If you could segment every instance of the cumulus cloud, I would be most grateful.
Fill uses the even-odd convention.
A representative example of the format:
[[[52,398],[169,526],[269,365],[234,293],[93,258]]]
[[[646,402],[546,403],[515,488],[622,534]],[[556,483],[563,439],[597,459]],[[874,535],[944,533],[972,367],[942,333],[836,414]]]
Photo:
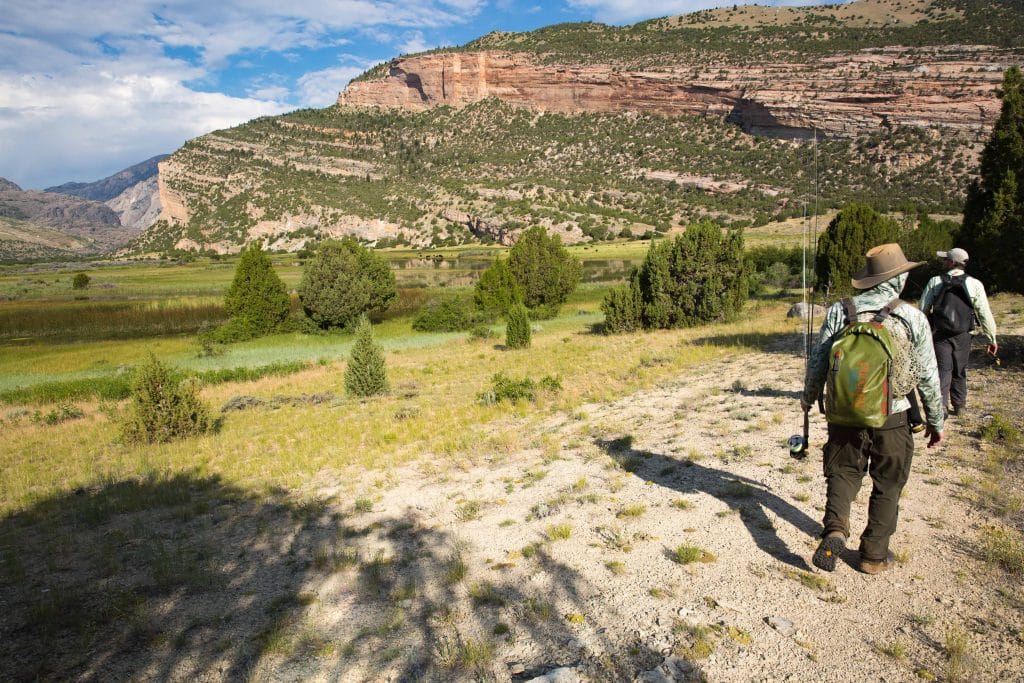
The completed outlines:
[[[357,66],[339,66],[305,74],[299,80],[300,102],[303,106],[312,107],[322,107],[331,105],[335,103],[338,95],[345,87],[351,79],[365,71],[365,67]]]
[[[122,3],[96,0],[6,0],[0,19],[0,174],[27,187],[39,187],[72,180],[94,180],[155,154],[173,151],[188,138],[263,115],[279,113],[298,106],[321,106],[333,102],[339,90],[365,68],[366,64],[330,67],[303,74],[288,62],[287,56],[342,46],[361,31],[374,32],[407,50],[427,47],[423,31],[463,23],[483,10],[486,0],[312,0],[286,4],[275,0],[140,0]],[[279,71],[243,81],[230,64],[259,68],[265,55],[276,55]]]

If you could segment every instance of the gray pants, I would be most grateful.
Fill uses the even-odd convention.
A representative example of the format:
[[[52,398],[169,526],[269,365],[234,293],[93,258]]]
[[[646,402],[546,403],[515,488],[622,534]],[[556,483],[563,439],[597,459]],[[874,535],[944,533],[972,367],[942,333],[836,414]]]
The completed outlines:
[[[971,334],[967,332],[933,342],[937,363],[944,406],[951,406],[955,411],[967,406],[967,383],[966,379],[968,360],[971,343]]]

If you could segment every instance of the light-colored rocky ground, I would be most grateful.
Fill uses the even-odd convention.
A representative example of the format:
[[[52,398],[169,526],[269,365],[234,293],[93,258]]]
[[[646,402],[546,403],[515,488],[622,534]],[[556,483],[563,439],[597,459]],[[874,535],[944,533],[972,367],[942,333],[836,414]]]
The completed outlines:
[[[1024,591],[1017,577],[982,561],[978,533],[992,516],[973,501],[974,461],[987,447],[976,437],[989,405],[1020,390],[1019,370],[996,369],[979,357],[971,382],[974,410],[950,423],[946,447],[927,451],[921,436],[892,546],[901,564],[886,574],[871,577],[857,571],[856,534],[864,526],[869,482],[854,505],[852,547],[831,575],[810,566],[825,498],[819,451],[826,432],[822,416],[813,416],[811,457],[801,463],[790,458],[784,441],[801,427],[797,398],[803,361],[787,347],[725,359],[655,389],[555,416],[524,440],[535,445],[459,471],[428,461],[345,488],[375,492],[372,511],[357,513],[345,499],[345,532],[331,553],[357,553],[362,565],[328,572],[312,586],[305,627],[324,641],[344,644],[311,654],[265,655],[252,675],[273,680],[617,680],[803,681],[1024,680]],[[697,546],[714,560],[681,565],[671,557],[680,545]],[[551,540],[552,525],[570,525],[569,539]],[[967,645],[963,660],[947,656],[958,638]],[[342,489],[328,485],[320,492],[326,497]]]

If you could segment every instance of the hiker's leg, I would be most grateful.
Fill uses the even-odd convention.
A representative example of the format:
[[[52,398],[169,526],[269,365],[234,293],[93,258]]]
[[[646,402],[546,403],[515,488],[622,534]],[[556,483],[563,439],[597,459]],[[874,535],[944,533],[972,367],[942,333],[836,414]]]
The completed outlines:
[[[868,508],[868,523],[861,537],[860,550],[862,558],[877,561],[883,560],[887,557],[889,541],[897,526],[900,494],[910,475],[913,452],[913,436],[907,421],[906,413],[898,413],[890,417],[882,428],[873,430],[871,437],[869,471],[873,485]]]
[[[827,486],[827,494],[826,507],[823,520],[823,537],[833,531],[840,531],[848,538],[850,534],[849,522],[851,504],[860,489],[868,461],[863,452],[867,431],[862,429],[828,425],[828,440],[824,447],[823,470]]]
[[[951,406],[957,410],[966,407],[967,399],[967,382],[966,378],[971,339],[969,332],[951,338],[952,368],[949,396]]]
[[[953,371],[953,348],[951,339],[935,340],[934,345],[944,410],[949,408],[950,388]]]

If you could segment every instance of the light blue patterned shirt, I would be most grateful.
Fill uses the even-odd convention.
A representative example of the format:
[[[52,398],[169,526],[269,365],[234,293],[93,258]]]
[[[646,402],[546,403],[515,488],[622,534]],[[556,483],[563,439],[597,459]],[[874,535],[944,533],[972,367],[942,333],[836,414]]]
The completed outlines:
[[[891,314],[906,322],[910,331],[911,353],[915,354],[915,365],[918,369],[917,386],[921,396],[928,424],[936,431],[943,431],[944,417],[938,371],[929,322],[922,312],[908,303],[903,303]],[[802,400],[809,405],[815,403],[823,390],[826,381],[831,346],[834,338],[845,326],[845,313],[841,302],[836,302],[827,311],[817,342],[810,350]],[[853,301],[858,312],[880,310],[899,296],[906,279],[902,274],[855,295]],[[904,396],[892,400],[892,413],[902,412],[909,409],[910,403]]]

